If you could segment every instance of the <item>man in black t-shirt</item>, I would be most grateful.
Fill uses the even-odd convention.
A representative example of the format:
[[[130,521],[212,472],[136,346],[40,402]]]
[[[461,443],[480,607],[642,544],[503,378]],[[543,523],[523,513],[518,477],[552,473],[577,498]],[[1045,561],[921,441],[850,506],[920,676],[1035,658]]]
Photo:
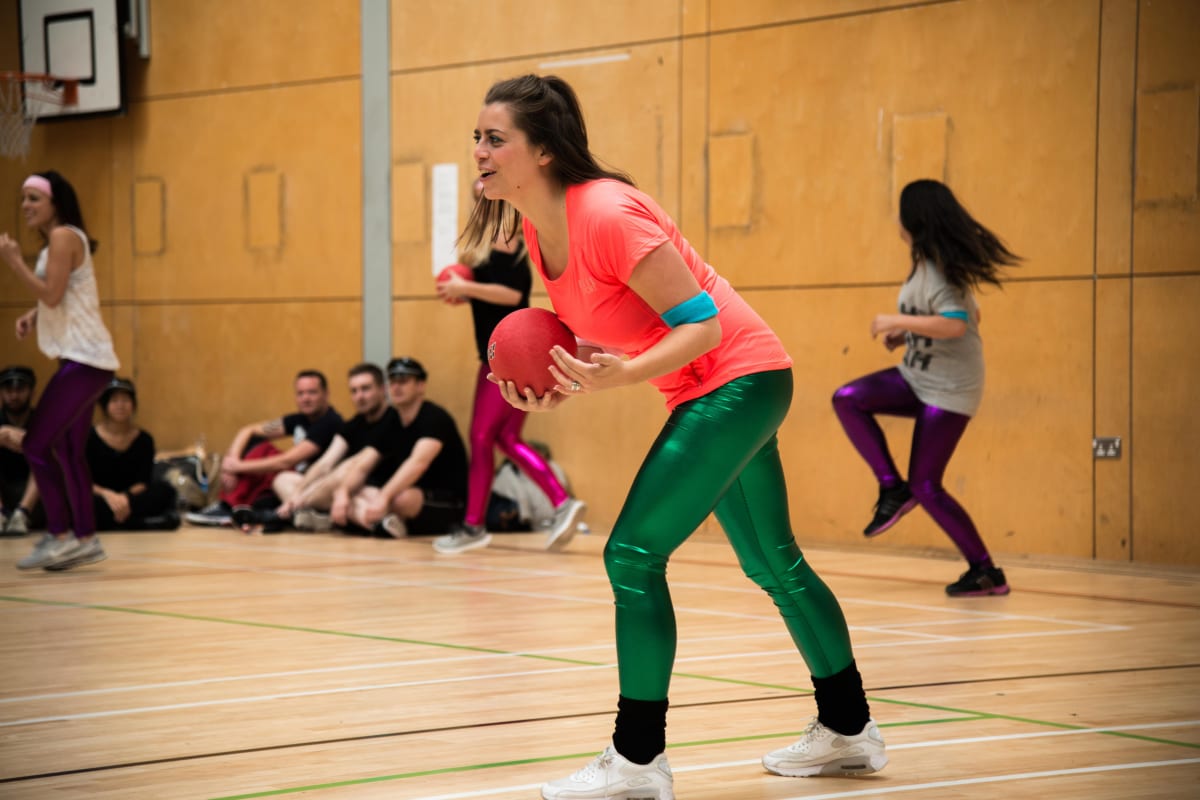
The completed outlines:
[[[288,482],[276,480],[276,489],[286,501],[276,512],[281,517],[290,516],[297,529],[315,531],[329,530],[333,521],[344,525],[344,518],[338,519],[334,508],[336,491],[360,474],[369,475],[384,457],[389,457],[397,439],[400,422],[396,411],[388,405],[382,370],[374,364],[362,363],[351,369],[348,377],[350,393],[357,413],[353,418],[344,423],[323,455],[302,475]],[[327,512],[335,511],[333,519]]]
[[[194,525],[228,525],[234,508],[248,506],[274,507],[280,503],[271,493],[273,488],[282,483],[285,487],[291,483],[288,474],[300,475],[328,449],[343,422],[342,417],[329,403],[327,380],[318,370],[303,370],[297,374],[294,383],[296,411],[277,418],[244,426],[236,434],[221,463],[221,493],[219,501],[200,511],[186,514],[185,518]],[[273,442],[285,436],[291,436],[291,446],[281,452]]]
[[[24,366],[9,366],[0,373],[0,470],[0,535],[12,537],[25,536],[30,528],[41,525],[41,511],[38,490],[23,452],[25,430],[33,413],[32,396],[35,385],[35,374],[31,368]]]
[[[394,441],[370,471],[354,476],[359,482],[351,481],[335,501],[334,508],[343,512],[347,520],[368,529],[377,527],[390,536],[444,533],[463,521],[467,490],[467,462],[466,449],[453,418],[445,409],[425,398],[427,372],[417,360],[406,357],[393,359],[388,366],[388,394],[393,408],[398,412],[400,424]]]

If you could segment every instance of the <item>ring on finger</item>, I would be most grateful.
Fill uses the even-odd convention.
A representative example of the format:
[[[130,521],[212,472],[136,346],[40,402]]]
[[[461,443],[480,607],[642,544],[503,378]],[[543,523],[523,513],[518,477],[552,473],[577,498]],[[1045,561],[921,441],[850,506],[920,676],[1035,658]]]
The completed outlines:
[[[576,392],[580,392],[582,389],[582,385],[577,381],[572,381],[570,387],[572,391]]]

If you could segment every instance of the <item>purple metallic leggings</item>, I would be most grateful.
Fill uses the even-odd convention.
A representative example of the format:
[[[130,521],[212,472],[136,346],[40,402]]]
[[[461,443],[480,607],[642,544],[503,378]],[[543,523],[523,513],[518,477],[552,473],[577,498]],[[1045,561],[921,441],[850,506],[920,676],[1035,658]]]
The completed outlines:
[[[92,408],[114,373],[77,362],[63,360],[45,388],[29,422],[23,444],[24,454],[37,483],[46,516],[48,533],[59,534],[72,530],[78,538],[90,538],[96,531],[93,504],[93,485],[85,450],[87,438],[92,424]]]
[[[909,466],[909,485],[914,497],[951,539],[971,566],[991,565],[989,553],[969,515],[942,485],[944,471],[971,417],[922,403],[897,368],[890,368],[860,378],[838,389],[833,396],[834,409],[851,442],[867,463],[882,487],[892,487],[902,481],[891,456],[885,436],[875,419],[876,414],[915,418]]]
[[[569,496],[550,467],[540,454],[521,439],[521,431],[527,414],[513,407],[504,400],[497,385],[490,382],[486,377],[490,370],[487,364],[481,364],[478,374],[470,433],[471,453],[468,476],[468,498],[465,523],[471,525],[484,525],[495,469],[493,448],[497,449],[533,480],[557,509]]]

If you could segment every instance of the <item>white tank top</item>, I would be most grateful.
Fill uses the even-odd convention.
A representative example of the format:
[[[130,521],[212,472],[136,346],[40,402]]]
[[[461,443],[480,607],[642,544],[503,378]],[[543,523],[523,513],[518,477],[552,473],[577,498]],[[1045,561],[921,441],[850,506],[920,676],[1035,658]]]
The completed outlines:
[[[73,226],[64,226],[82,239],[85,256],[83,262],[70,273],[64,296],[54,309],[39,300],[36,326],[39,349],[50,358],[67,359],[101,369],[116,370],[119,366],[110,334],[100,315],[98,293],[89,241],[85,232]],[[45,279],[48,260],[48,245],[39,254],[35,272],[39,278]]]

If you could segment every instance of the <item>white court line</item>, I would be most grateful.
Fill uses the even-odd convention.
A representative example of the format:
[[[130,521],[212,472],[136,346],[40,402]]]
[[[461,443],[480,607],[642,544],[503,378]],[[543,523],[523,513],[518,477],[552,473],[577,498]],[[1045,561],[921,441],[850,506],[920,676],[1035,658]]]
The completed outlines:
[[[274,700],[342,694],[379,690],[469,682],[479,680],[486,676],[462,676],[381,684],[374,684],[282,693],[151,706],[20,719],[0,722],[0,728],[52,722],[121,716],[172,710],[246,704]],[[609,669],[616,669],[614,664],[573,666],[544,670],[532,670],[492,674],[485,679],[507,678]]]
[[[1080,768],[989,776],[949,781],[940,781],[837,792],[818,795],[803,795],[785,800],[831,800],[959,786],[1123,770],[1200,763],[1200,758],[1104,765]],[[1200,719],[1176,722],[1140,724],[1061,731],[1042,731],[1024,734],[1013,734],[922,742],[887,746],[889,751],[1034,738],[1192,726],[1200,724]],[[541,783],[534,783],[420,797],[412,800],[459,800],[532,790],[540,787]],[[671,770],[677,774],[760,765],[760,759],[752,759],[675,767]]]

